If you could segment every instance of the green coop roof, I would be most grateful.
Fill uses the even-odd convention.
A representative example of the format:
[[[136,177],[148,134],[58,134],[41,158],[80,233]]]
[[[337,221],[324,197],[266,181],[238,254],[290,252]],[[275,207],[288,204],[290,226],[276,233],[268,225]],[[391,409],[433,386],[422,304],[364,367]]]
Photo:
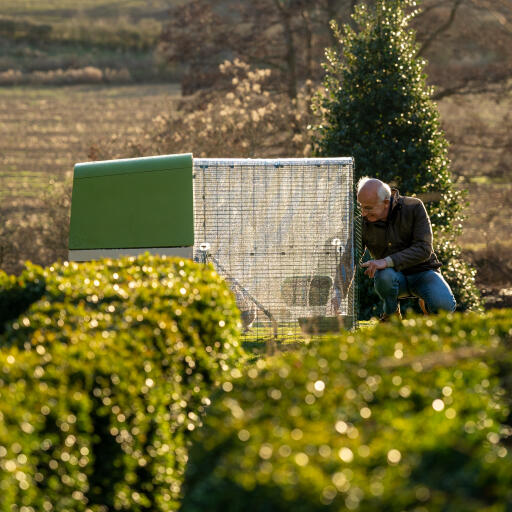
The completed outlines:
[[[192,246],[194,242],[193,213],[192,154],[181,154],[75,164],[72,197],[69,244],[69,250],[135,248],[176,247]]]

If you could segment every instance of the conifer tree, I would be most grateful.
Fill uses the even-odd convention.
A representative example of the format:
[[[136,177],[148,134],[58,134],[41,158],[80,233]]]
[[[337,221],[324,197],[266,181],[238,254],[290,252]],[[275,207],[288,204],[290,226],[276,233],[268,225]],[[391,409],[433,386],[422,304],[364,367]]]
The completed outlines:
[[[432,89],[426,84],[425,61],[417,56],[418,47],[414,32],[408,25],[415,12],[406,13],[416,5],[412,0],[377,0],[371,9],[364,4],[357,5],[353,16],[355,29],[347,24],[341,29],[331,24],[340,46],[326,51],[324,88],[313,101],[313,109],[321,121],[313,129],[314,153],[319,156],[353,156],[355,160],[355,179],[364,176],[376,177],[399,188],[401,195],[417,195],[424,199],[434,230],[435,249],[443,264],[443,273],[453,290],[460,310],[479,308],[479,296],[474,284],[474,272],[463,262],[455,240],[461,226],[462,194],[454,188],[449,169],[448,145],[440,124],[437,106],[431,99]],[[361,319],[379,313],[380,303],[372,288],[372,282],[359,271]]]

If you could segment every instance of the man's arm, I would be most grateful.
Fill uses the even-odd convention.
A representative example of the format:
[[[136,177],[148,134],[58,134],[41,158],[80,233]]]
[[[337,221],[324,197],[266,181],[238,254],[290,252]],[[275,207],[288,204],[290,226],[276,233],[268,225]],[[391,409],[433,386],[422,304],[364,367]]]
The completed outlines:
[[[433,238],[431,224],[425,208],[422,202],[418,201],[414,212],[414,216],[412,238],[412,242],[410,246],[403,250],[390,255],[393,265],[387,266],[393,266],[397,271],[426,261],[431,255],[433,251],[432,242],[433,244]]]
[[[386,259],[375,260],[373,259],[363,262],[365,254],[368,249],[364,242],[364,237],[363,239],[363,247],[364,249],[361,257],[359,263],[361,267],[366,268],[364,274],[370,276],[368,277],[373,278],[377,270],[383,269],[387,266],[392,266],[392,260],[391,264],[387,264]]]

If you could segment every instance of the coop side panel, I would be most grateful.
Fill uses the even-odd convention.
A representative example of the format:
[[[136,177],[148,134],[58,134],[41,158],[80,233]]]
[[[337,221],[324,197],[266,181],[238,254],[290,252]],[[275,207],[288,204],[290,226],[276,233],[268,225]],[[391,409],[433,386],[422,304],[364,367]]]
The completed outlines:
[[[70,251],[108,249],[135,248],[163,248],[192,246],[194,241],[192,169],[192,155],[169,155],[168,156],[86,163],[75,166],[72,200],[69,245]]]

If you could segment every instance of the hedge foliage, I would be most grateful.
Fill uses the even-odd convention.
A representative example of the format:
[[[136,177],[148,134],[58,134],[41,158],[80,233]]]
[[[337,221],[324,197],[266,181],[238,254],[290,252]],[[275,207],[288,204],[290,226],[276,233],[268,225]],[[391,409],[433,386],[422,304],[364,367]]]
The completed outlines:
[[[400,323],[384,324],[357,332],[337,335],[297,352],[259,361],[217,395],[207,413],[204,427],[196,433],[185,481],[185,498],[180,510],[184,512],[287,511],[303,512],[357,510],[368,512],[395,511],[493,512],[510,510],[512,506],[512,478],[510,393],[512,385],[512,311],[502,310],[484,314],[443,314],[438,317],[415,317]]]
[[[30,269],[25,269],[20,276],[9,275],[0,270],[0,333],[4,332],[4,328],[7,321],[14,319],[28,308],[29,306],[40,298],[44,292],[45,286],[42,269],[38,267],[33,267]]]
[[[81,264],[71,263],[58,264],[46,269],[29,265],[18,280],[1,275],[0,303],[15,295],[20,304],[33,303],[14,320],[3,319],[3,333],[0,338],[0,511],[93,511],[122,510],[131,511],[176,511],[187,454],[189,436],[199,425],[213,389],[231,375],[237,376],[244,354],[239,344],[240,320],[233,296],[213,268],[174,258],[159,258],[146,255],[137,258]]]

